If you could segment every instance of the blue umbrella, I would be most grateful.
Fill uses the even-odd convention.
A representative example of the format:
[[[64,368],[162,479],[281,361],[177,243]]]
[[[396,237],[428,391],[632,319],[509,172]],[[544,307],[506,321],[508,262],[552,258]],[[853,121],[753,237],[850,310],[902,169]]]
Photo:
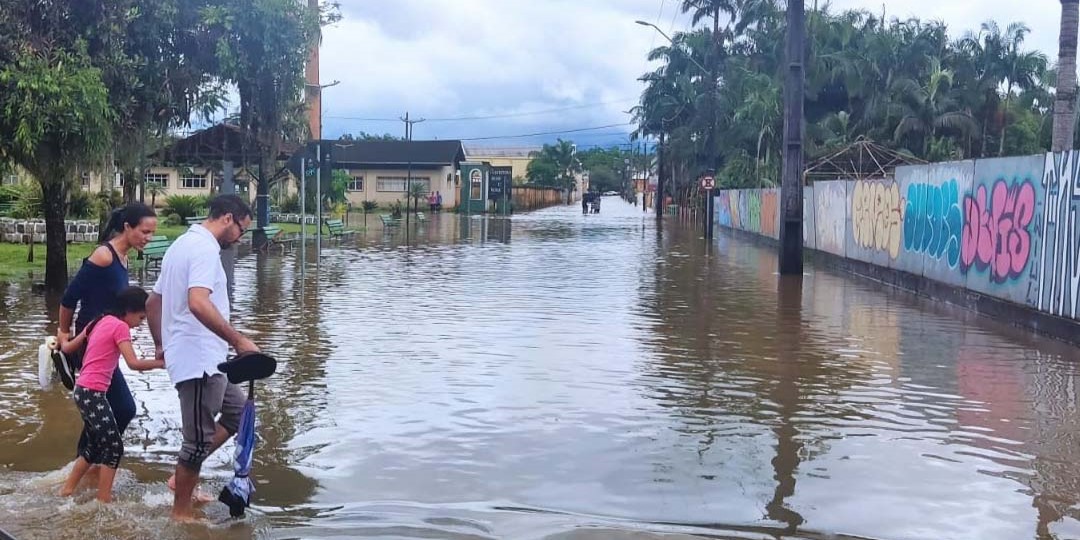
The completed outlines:
[[[219,500],[229,506],[231,517],[241,517],[250,504],[251,496],[256,489],[250,477],[255,441],[255,406],[253,396],[253,382],[249,382],[249,397],[244,406],[238,431],[235,436],[236,442],[236,447],[234,455],[234,476],[220,493]]]
[[[254,484],[250,478],[255,440],[255,426],[254,381],[268,377],[276,371],[276,360],[262,353],[252,353],[239,356],[234,360],[220,364],[217,368],[224,373],[232,383],[248,382],[248,398],[243,408],[239,428],[235,436],[236,448],[234,455],[234,476],[224,488],[219,496],[219,500],[229,506],[231,517],[240,517],[250,505],[251,497],[255,490]]]

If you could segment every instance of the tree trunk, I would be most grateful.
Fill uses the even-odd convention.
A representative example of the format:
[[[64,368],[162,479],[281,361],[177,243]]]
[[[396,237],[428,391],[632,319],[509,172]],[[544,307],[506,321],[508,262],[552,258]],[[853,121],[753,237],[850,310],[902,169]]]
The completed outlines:
[[[66,186],[62,177],[51,178],[42,182],[42,200],[45,217],[46,231],[46,247],[45,288],[49,291],[62,291],[67,286],[68,278],[65,217],[66,211]]]
[[[136,196],[136,188],[138,187],[138,183],[136,180],[136,169],[132,167],[122,169],[122,172],[124,180],[123,191],[123,196],[125,203],[130,203],[135,202]]]
[[[34,263],[34,236],[32,228],[32,220],[29,218],[27,218],[26,223],[26,230],[29,231],[27,235],[28,252],[27,257],[27,263]]]
[[[1072,149],[1074,144],[1075,114],[1077,87],[1077,56],[1078,22],[1080,18],[1080,0],[1061,0],[1062,10],[1059,39],[1059,56],[1054,113],[1052,151],[1060,152]]]
[[[1005,109],[1003,114],[998,156],[1000,157],[1004,155],[1004,147],[1008,120],[1009,106],[1011,94],[1011,82],[1007,84],[1007,92],[1004,103]]]

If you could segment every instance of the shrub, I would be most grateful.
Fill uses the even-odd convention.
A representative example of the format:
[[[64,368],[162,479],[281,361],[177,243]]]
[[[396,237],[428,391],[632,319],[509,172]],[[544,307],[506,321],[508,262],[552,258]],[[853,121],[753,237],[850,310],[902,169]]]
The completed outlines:
[[[166,215],[175,214],[179,216],[183,219],[197,215],[201,211],[206,208],[205,203],[205,198],[197,196],[187,195],[172,195],[166,198],[166,207],[165,211]]]
[[[96,215],[95,203],[92,195],[81,189],[74,189],[69,193],[68,204],[68,216],[79,219],[84,219]]]
[[[193,196],[193,197],[198,203],[199,214],[206,214],[208,210],[209,206],[209,201],[214,196],[207,194],[197,195]]]
[[[371,212],[376,210],[379,206],[378,202],[369,200],[365,200],[362,204],[363,209],[365,213]]]
[[[295,194],[289,196],[285,199],[281,205],[280,210],[281,213],[299,213],[300,209],[300,203],[299,196]]]
[[[168,226],[179,226],[183,224],[183,218],[179,215],[175,213],[172,213],[167,215],[165,219],[165,224]]]

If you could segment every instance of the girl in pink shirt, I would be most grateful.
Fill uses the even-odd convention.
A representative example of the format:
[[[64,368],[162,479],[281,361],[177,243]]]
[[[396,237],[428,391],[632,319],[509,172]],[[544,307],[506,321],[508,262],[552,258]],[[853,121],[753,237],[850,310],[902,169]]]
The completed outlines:
[[[164,361],[137,359],[131,341],[130,329],[140,326],[146,317],[145,303],[149,294],[139,287],[128,287],[118,294],[112,308],[99,318],[88,325],[82,333],[71,341],[70,347],[80,347],[85,344],[83,363],[74,390],[74,401],[84,420],[83,432],[87,443],[79,448],[79,456],[61,492],[62,496],[70,496],[91,465],[98,464],[104,465],[99,476],[97,500],[110,503],[112,487],[123,451],[122,431],[118,427],[113,411],[106,397],[114,371],[119,368],[119,357],[123,357],[129,368],[139,371],[164,368]]]

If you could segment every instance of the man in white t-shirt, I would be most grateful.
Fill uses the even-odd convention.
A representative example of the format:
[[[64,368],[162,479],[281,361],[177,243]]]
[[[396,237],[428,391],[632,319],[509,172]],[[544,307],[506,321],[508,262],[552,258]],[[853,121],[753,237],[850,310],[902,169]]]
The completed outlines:
[[[193,496],[203,461],[237,431],[245,396],[237,385],[229,383],[216,366],[225,360],[231,345],[239,354],[259,349],[229,324],[230,310],[226,275],[220,259],[220,251],[237,243],[251,224],[252,213],[250,207],[236,195],[219,195],[210,201],[208,219],[202,224],[193,225],[169,247],[162,261],[159,277],[147,302],[147,318],[158,356],[165,361],[167,371],[178,392],[183,428],[183,441],[175,474],[175,490],[172,519],[189,520],[193,518]]]

